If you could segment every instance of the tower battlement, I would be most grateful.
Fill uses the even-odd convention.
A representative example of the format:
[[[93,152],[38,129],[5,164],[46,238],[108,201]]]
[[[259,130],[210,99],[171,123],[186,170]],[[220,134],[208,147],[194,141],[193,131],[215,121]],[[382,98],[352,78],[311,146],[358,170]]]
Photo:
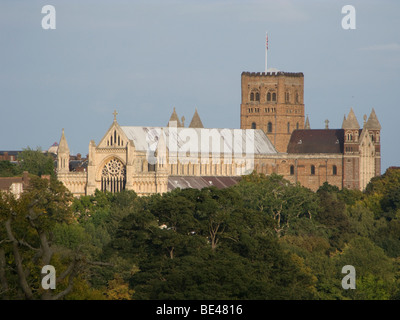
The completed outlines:
[[[304,74],[301,72],[285,72],[281,71],[273,72],[250,72],[244,71],[246,72],[242,72],[242,76],[251,76],[249,77],[256,76],[278,76],[297,77],[304,77]]]
[[[242,72],[241,79],[241,90],[242,94],[241,111],[241,129],[261,129],[263,130],[279,152],[286,152],[290,137],[293,130],[304,128],[304,74],[301,72],[289,72],[277,71],[275,72]]]

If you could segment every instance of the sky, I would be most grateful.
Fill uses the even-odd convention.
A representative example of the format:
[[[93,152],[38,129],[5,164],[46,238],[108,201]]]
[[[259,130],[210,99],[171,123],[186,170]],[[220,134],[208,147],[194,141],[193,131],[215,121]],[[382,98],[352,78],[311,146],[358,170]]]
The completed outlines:
[[[0,105],[1,111],[0,150],[20,150],[27,147],[46,150],[55,142],[59,142],[64,127],[71,154],[87,155],[90,139],[99,142],[112,123],[114,109],[118,112],[117,118],[119,125],[136,126],[166,126],[174,106],[179,117],[184,116],[188,125],[196,108],[206,128],[240,128],[240,79],[242,71],[263,72],[265,68],[265,33],[269,34],[268,67],[287,72],[304,72],[304,94],[305,112],[309,117],[312,129],[324,128],[328,118],[330,128],[341,128],[343,118],[352,107],[362,127],[364,113],[368,116],[374,108],[382,127],[381,136],[382,174],[389,166],[400,166],[400,110],[398,101],[400,80],[400,0],[295,0],[269,1],[241,0],[109,1],[95,0],[41,1],[1,0],[0,5]],[[56,29],[43,29],[42,22],[46,15],[41,8],[46,5],[53,5],[56,11]],[[342,22],[348,13],[341,13],[344,5],[352,5],[355,10],[355,29],[343,29]]]

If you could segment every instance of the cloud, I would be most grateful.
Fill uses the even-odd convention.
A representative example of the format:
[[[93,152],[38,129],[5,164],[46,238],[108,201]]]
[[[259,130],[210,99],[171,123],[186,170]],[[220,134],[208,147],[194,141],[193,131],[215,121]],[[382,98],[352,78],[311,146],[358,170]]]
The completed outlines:
[[[379,44],[366,47],[360,48],[360,50],[367,51],[400,51],[400,44],[396,43],[390,43],[388,44]]]

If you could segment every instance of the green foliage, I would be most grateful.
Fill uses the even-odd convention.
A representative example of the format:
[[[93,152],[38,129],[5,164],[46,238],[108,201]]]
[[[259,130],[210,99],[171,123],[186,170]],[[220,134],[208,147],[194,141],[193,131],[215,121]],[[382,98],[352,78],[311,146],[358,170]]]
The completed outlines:
[[[0,161],[0,177],[13,177],[22,174],[22,169],[16,164],[9,161],[3,160],[5,161]]]
[[[384,250],[374,244],[370,239],[362,237],[353,238],[340,255],[336,256],[337,266],[351,265],[355,267],[357,276],[356,286],[356,290],[348,291],[345,295],[353,299],[375,299],[382,300],[389,299],[391,295],[396,289],[395,281],[396,267],[394,261],[385,254]]]
[[[278,237],[287,233],[293,233],[301,231],[296,229],[297,223],[307,221],[303,227],[312,227],[312,217],[317,211],[318,207],[317,198],[313,192],[299,185],[293,185],[279,176],[275,174],[268,176],[254,173],[243,177],[242,181],[234,188],[238,190],[244,202],[245,207],[259,212],[273,223],[274,229]]]
[[[366,194],[370,196],[375,200],[374,213],[377,218],[384,217],[388,220],[390,220],[400,215],[400,168],[389,168],[382,176],[374,177],[368,185],[366,189]]]
[[[63,184],[55,179],[42,179],[38,177],[32,177],[28,189],[16,200],[12,194],[0,194],[0,262],[0,269],[2,292],[6,298],[47,299],[54,295],[64,295],[62,283],[53,293],[43,292],[40,287],[41,277],[40,273],[43,265],[54,264],[59,270],[66,269],[65,265],[71,261],[71,255],[65,255],[63,250],[59,251],[51,244],[52,231],[57,224],[71,222],[72,214],[69,203],[73,198],[63,185]],[[71,273],[66,272],[65,276]],[[69,286],[67,283],[64,289]],[[60,277],[60,281],[64,278]]]
[[[400,219],[394,219],[389,222],[383,223],[377,229],[372,238],[377,245],[383,249],[388,256],[393,258],[400,257]]]
[[[337,188],[333,188],[323,185],[317,192],[319,199],[319,212],[315,219],[321,224],[324,229],[332,247],[335,250],[343,246],[344,243],[349,240],[349,236],[353,231],[350,222],[346,213],[346,204],[338,196],[339,191]]]
[[[55,169],[54,160],[50,154],[44,154],[40,148],[34,150],[27,146],[18,156],[18,160],[22,171],[27,171],[32,174],[37,176],[48,175],[55,176]]]
[[[138,197],[132,190],[114,194],[97,190],[95,194],[73,199],[58,180],[33,178],[30,189],[19,200],[5,193],[0,198],[0,292],[7,292],[5,298],[23,298],[27,295],[21,289],[16,257],[6,229],[7,221],[11,221],[12,232],[18,239],[17,243],[34,299],[46,294],[38,286],[40,280],[39,261],[44,259],[33,249],[42,247],[41,236],[45,235],[52,246],[53,253],[51,261],[61,275],[75,260],[79,263],[73,287],[63,299],[107,299],[118,300],[141,299],[314,299],[333,300],[344,299],[375,300],[400,299],[400,216],[396,188],[400,187],[400,176],[396,170],[391,170],[381,177],[373,179],[365,192],[337,188],[326,183],[316,192],[290,183],[276,174],[268,176],[256,174],[244,176],[241,182],[230,188],[179,189],[146,197]],[[356,270],[356,290],[345,290],[340,286],[344,275],[341,271],[344,265],[353,265]],[[67,277],[58,284],[58,294],[71,287]],[[4,277],[10,289],[4,289]],[[7,268],[1,266],[5,260]]]
[[[174,191],[146,201],[146,205],[138,208],[122,220],[115,238],[110,245],[123,256],[138,265],[139,271],[130,276],[130,284],[135,292],[134,299],[298,299],[315,297],[315,278],[300,257],[282,251],[272,228],[271,221],[258,212],[245,207],[238,190],[231,188],[220,190],[213,187],[200,190],[187,189]]]

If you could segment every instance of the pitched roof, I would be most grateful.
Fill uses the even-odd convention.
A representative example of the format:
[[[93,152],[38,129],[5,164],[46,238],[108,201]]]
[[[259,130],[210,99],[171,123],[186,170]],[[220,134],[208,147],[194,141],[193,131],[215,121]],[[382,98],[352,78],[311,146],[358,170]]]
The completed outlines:
[[[64,131],[64,127],[62,130],[62,134],[58,148],[57,152],[60,153],[68,153],[69,155],[69,149],[67,141],[65,137]]]
[[[191,128],[204,128],[203,124],[199,116],[196,107],[193,117],[189,126]]]
[[[0,153],[0,155],[4,155],[6,154],[10,156],[12,155],[14,156],[18,156],[21,151],[10,151],[4,150],[6,151],[1,150]]]
[[[220,129],[216,128],[212,129],[201,128],[151,127],[127,126],[121,126],[121,128],[129,140],[133,141],[136,150],[144,152],[155,151],[157,147],[160,134],[164,134],[165,143],[167,147],[174,146],[179,151],[186,153],[190,151],[197,154],[213,152],[231,152],[249,154],[276,154],[277,152],[274,146],[264,132],[260,129]],[[219,140],[220,146],[219,150],[211,149],[212,143],[208,147],[210,139],[212,142],[214,138]],[[227,151],[224,150],[224,141],[227,145]]]
[[[346,117],[345,116],[342,125],[342,129],[359,129],[360,127],[360,126],[354,113],[353,109],[351,107],[351,109],[346,120]]]
[[[307,115],[304,128],[307,129],[311,129],[310,126],[309,118],[308,115]]]
[[[314,153],[343,153],[344,133],[344,129],[305,129],[303,130],[296,130],[292,132],[291,138],[288,145],[287,152],[290,153],[298,153],[302,154],[307,153],[313,154]]]
[[[21,184],[25,187],[28,186],[30,178],[29,177],[28,172],[25,171],[22,177],[0,177],[0,190],[5,191],[9,191],[12,184]]]
[[[240,181],[241,177],[240,176],[236,177],[208,176],[168,176],[168,191],[178,188],[182,189],[189,188],[197,189],[201,190],[203,188],[214,186],[219,189],[226,188],[232,186],[236,184]]]
[[[175,126],[180,127],[182,127],[182,125],[176,112],[175,108],[174,106],[173,111],[170,118],[167,126],[169,126],[169,123],[172,122],[176,121],[177,125]]]
[[[23,183],[23,181],[22,177],[1,177],[0,180],[0,190],[6,191],[4,190],[7,190],[8,191],[12,184],[15,183]]]
[[[372,111],[364,127],[368,129],[376,130],[380,130],[381,128],[381,126],[378,120],[374,109],[372,109]]]

